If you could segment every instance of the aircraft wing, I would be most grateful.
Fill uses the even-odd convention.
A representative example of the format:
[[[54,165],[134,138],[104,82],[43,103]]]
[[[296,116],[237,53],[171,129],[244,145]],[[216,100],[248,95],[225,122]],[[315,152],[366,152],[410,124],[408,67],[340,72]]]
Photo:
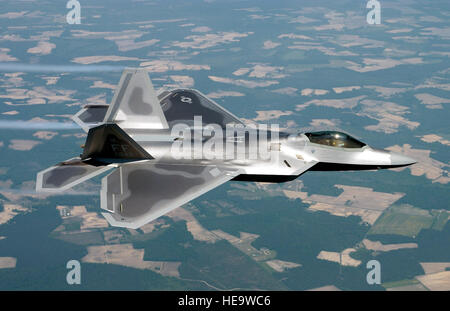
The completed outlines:
[[[102,179],[101,202],[101,208],[112,213],[102,213],[111,225],[136,229],[149,222],[165,214],[199,196],[228,181],[241,173],[238,169],[223,168],[216,166],[154,163],[149,161],[122,165],[107,176]]]
[[[203,124],[217,124],[225,128],[227,123],[244,124],[241,120],[206,96],[197,90],[187,89],[178,89],[170,92],[161,99],[161,106],[167,121],[170,127],[177,123],[184,123],[188,125],[193,125],[194,116],[201,116]]]
[[[299,176],[306,172],[319,162],[318,161],[312,160],[308,162],[304,161],[295,161],[297,162],[292,164],[296,169],[293,173],[293,175],[295,175]]]

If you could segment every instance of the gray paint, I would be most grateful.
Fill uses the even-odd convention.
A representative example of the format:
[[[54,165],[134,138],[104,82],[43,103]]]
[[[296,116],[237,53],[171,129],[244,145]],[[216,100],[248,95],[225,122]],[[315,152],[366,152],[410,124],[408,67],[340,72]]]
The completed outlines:
[[[85,175],[88,171],[88,167],[72,166],[60,166],[46,173],[43,178],[43,184],[44,188],[47,187],[61,187]]]
[[[129,192],[129,197],[122,201],[123,206],[123,210],[119,215],[126,217],[137,217],[145,214],[151,210],[158,202],[181,196],[191,189],[193,186],[197,186],[204,183],[204,179],[197,177],[187,177],[173,170],[163,174],[150,170],[137,169],[127,173],[126,182]],[[173,182],[176,181],[176,186]]]
[[[241,121],[230,114],[221,107],[195,90],[178,89],[173,91],[161,101],[161,106],[168,123],[172,126],[177,123],[185,123],[189,124],[193,122],[194,116],[202,116],[202,120],[204,124],[217,124],[224,128],[229,123],[242,123]],[[185,100],[187,98],[191,99],[190,103]]]
[[[108,106],[105,106],[101,107],[88,107],[84,109],[86,109],[83,113],[78,116],[80,120],[86,123],[96,123],[101,122],[104,120],[107,110],[108,110]]]
[[[165,170],[169,172],[171,171],[188,173],[194,175],[201,174],[205,171],[206,167],[204,166],[199,165],[183,166],[172,165],[162,164],[154,164],[153,166],[158,169],[160,169]]]
[[[124,81],[124,82],[119,92],[115,102],[113,106],[112,104],[112,110],[108,117],[111,119],[113,119],[117,113],[117,109],[118,110],[120,106],[119,103],[121,103],[126,90],[131,79],[133,74],[132,73],[128,73],[125,78]]]
[[[150,104],[143,101],[143,96],[144,92],[142,88],[140,87],[134,87],[132,91],[129,101],[128,106],[131,112],[138,115],[150,115],[153,111],[153,110]]]

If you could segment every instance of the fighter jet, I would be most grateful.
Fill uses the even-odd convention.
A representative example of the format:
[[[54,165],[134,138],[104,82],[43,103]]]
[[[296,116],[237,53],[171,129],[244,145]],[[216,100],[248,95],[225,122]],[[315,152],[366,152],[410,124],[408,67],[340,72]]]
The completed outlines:
[[[197,90],[180,88],[155,92],[146,69],[125,69],[110,105],[87,105],[72,118],[88,133],[81,155],[62,162],[37,174],[36,191],[41,192],[62,192],[98,175],[111,171],[101,181],[100,202],[104,217],[113,226],[136,229],[217,187],[230,180],[245,181],[283,182],[293,180],[308,171],[324,171],[369,170],[399,167],[414,164],[415,160],[403,155],[373,148],[342,131],[287,132],[273,127],[245,123],[234,115]]]

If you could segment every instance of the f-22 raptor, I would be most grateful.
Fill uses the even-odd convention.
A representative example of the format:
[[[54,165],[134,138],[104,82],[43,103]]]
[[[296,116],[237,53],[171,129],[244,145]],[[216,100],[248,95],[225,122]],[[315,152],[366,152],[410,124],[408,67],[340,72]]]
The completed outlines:
[[[412,164],[416,161],[403,155],[373,148],[341,131],[287,132],[265,127],[250,126],[197,90],[180,88],[156,93],[146,70],[127,68],[123,73],[110,105],[87,105],[72,118],[88,133],[82,154],[42,171],[37,174],[36,191],[62,192],[89,179],[111,170],[101,181],[100,201],[103,215],[112,226],[136,229],[230,180],[247,181],[282,182],[293,180],[307,171],[323,171],[368,170],[400,167]]]

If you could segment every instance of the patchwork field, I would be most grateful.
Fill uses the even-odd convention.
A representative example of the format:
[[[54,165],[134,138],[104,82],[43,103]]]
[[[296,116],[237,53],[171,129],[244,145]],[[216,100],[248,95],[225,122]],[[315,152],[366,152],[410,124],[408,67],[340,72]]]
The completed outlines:
[[[443,228],[448,219],[448,212],[444,211],[439,213],[435,212],[431,212],[408,205],[396,205],[398,206],[393,206],[384,212],[382,216],[378,219],[368,233],[373,235],[378,234],[393,234],[411,237],[417,236],[422,229],[432,228],[435,229]],[[446,217],[442,215],[447,215],[447,219]]]

